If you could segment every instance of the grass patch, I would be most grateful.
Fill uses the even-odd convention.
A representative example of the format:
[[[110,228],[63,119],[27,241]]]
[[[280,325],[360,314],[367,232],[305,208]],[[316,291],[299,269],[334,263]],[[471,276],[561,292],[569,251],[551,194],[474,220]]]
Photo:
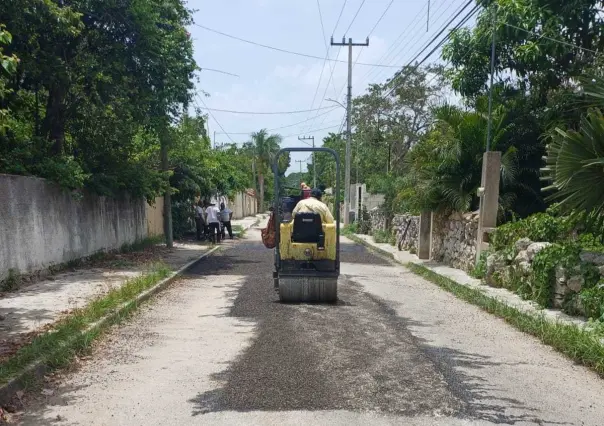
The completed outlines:
[[[128,253],[138,251],[142,251],[149,247],[165,242],[165,237],[162,235],[159,236],[149,237],[139,240],[135,241],[135,242],[122,245],[119,251],[122,253]]]
[[[355,221],[355,223],[349,224],[341,228],[341,234],[348,237],[358,233],[358,225]]]
[[[389,231],[381,230],[376,230],[373,234],[373,240],[377,243],[390,243],[391,238],[391,234]]]
[[[456,297],[480,307],[484,310],[501,318],[519,330],[535,336],[544,343],[561,352],[573,360],[594,370],[602,377],[604,377],[604,346],[601,342],[601,336],[596,330],[583,329],[575,325],[549,321],[542,315],[531,315],[509,306],[489,296],[478,290],[461,285],[422,266],[415,264],[408,264],[407,267],[413,272],[434,283],[445,290],[453,293]]]
[[[11,268],[8,272],[8,277],[0,283],[0,291],[5,292],[9,292],[18,290],[21,286],[22,278],[17,270]]]
[[[234,225],[232,226],[233,234],[234,234],[238,235],[241,238],[245,237],[246,231],[242,225]],[[253,226],[255,226],[254,224]]]
[[[4,384],[17,375],[30,364],[39,360],[44,360],[50,370],[64,366],[71,360],[73,356],[86,350],[94,340],[102,331],[100,327],[89,327],[119,308],[169,275],[171,271],[165,264],[154,264],[145,275],[128,280],[123,286],[114,289],[92,301],[86,307],[78,309],[55,324],[51,331],[37,336],[28,344],[19,349],[12,357],[0,364],[0,383]],[[123,315],[112,322],[118,322],[136,308],[136,303],[131,303],[124,310]]]

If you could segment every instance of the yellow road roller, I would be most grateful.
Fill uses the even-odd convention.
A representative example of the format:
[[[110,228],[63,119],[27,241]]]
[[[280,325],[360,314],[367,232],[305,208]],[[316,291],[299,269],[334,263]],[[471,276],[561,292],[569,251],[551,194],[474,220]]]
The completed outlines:
[[[337,299],[338,280],[340,273],[340,198],[340,161],[337,153],[333,149],[296,147],[281,149],[273,160],[273,168],[275,179],[275,196],[273,210],[276,237],[274,250],[275,254],[275,270],[273,274],[275,290],[278,292],[280,301],[287,303],[303,303],[307,302],[324,303],[335,303]],[[286,152],[323,152],[333,155],[336,167],[336,182],[334,202],[335,223],[323,223],[321,215],[315,212],[300,212],[293,214],[294,208],[304,195],[300,189],[297,194],[286,194],[280,184],[277,171],[279,157]]]

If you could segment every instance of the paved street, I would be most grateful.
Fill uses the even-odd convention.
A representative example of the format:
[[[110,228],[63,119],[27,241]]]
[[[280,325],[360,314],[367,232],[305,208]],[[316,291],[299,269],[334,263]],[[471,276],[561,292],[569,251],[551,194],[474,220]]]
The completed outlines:
[[[350,242],[342,245],[343,276],[340,282],[340,302],[336,305],[285,305],[278,303],[271,282],[273,252],[261,246],[258,229],[251,229],[244,241],[226,242],[228,248],[198,263],[192,271],[146,306],[130,321],[105,338],[90,360],[60,381],[53,395],[28,407],[23,424],[108,425],[294,425],[311,424],[334,425],[442,425],[523,424],[598,425],[604,424],[604,382],[595,375],[497,319],[457,299],[428,282]]]

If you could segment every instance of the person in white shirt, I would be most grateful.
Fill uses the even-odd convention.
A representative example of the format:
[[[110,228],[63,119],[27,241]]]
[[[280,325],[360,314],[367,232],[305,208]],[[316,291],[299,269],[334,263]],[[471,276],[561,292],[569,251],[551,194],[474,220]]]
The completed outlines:
[[[231,220],[233,214],[232,210],[226,207],[224,203],[220,203],[220,211],[221,217],[220,217],[222,224],[222,239],[224,240],[226,238],[225,231],[225,227],[228,232],[230,239],[233,239],[233,233],[232,229]]]
[[[210,240],[213,242],[220,242],[220,222],[219,218],[220,212],[214,203],[210,203],[209,207],[206,208],[206,221],[209,227]]]

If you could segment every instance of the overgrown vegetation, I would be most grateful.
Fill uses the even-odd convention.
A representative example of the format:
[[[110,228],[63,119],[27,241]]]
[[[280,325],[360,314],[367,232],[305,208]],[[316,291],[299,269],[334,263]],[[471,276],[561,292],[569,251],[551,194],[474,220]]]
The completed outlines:
[[[89,348],[94,339],[103,331],[99,328],[88,329],[90,326],[126,303],[130,303],[140,294],[151,287],[170,274],[170,269],[162,264],[157,264],[150,267],[149,271],[142,276],[129,280],[120,287],[114,289],[92,301],[85,307],[74,311],[56,323],[51,330],[36,337],[27,345],[18,350],[16,354],[0,364],[0,382],[5,383],[18,374],[35,361],[43,361],[51,369],[58,368],[64,366],[77,354]],[[135,303],[125,307],[122,314],[126,315],[136,307]],[[121,316],[114,320],[119,321]]]
[[[583,311],[590,318],[604,320],[604,290],[600,273],[596,266],[592,263],[582,260],[581,253],[604,253],[601,234],[593,234],[599,231],[599,227],[590,227],[588,222],[581,220],[586,216],[576,214],[565,216],[560,214],[560,205],[554,205],[547,212],[533,215],[523,220],[508,223],[501,226],[492,234],[491,250],[509,263],[519,254],[516,244],[522,237],[534,242],[552,243],[538,252],[533,259],[529,276],[525,277],[515,271],[516,265],[510,266],[511,272],[508,276],[495,275],[495,279],[501,285],[515,291],[523,297],[536,301],[543,307],[552,307],[557,272],[581,279],[580,290],[567,296],[563,308],[567,313],[574,314]]]

